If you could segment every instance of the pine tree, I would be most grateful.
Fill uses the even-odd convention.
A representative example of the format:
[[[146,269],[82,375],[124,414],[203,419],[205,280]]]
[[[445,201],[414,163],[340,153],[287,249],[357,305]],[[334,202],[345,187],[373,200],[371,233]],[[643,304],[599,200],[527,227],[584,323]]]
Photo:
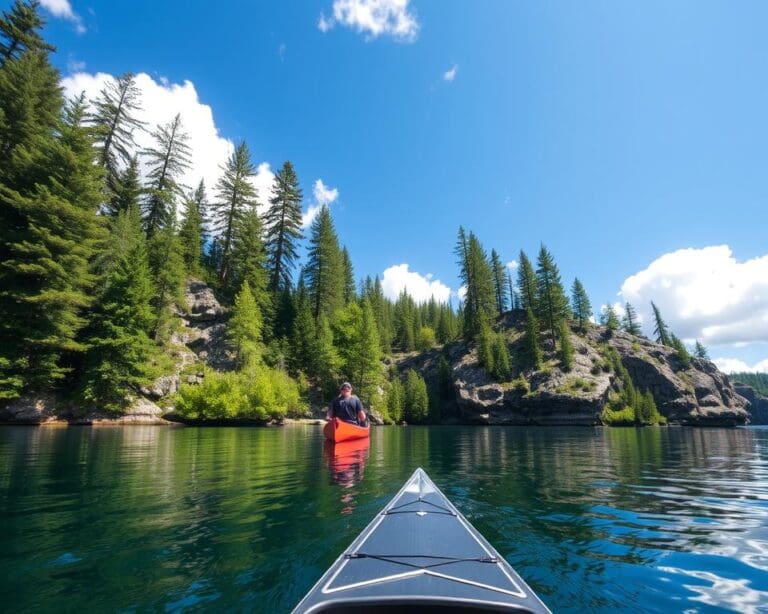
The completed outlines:
[[[393,422],[398,423],[402,422],[404,413],[404,388],[398,376],[394,375],[390,385],[387,397],[387,411]]]
[[[424,421],[427,417],[429,409],[429,399],[425,381],[420,375],[413,370],[409,370],[406,375],[406,380],[404,392],[404,411],[406,420],[410,423],[419,423]]]
[[[216,186],[218,200],[210,205],[211,215],[213,219],[213,229],[221,238],[221,267],[219,271],[219,278],[222,285],[226,285],[232,269],[231,256],[232,245],[236,226],[246,211],[257,206],[257,193],[250,180],[255,174],[256,170],[251,160],[247,144],[243,141],[235,149],[223,169],[223,174]]]
[[[709,356],[706,348],[699,340],[695,340],[695,349],[694,354],[696,358],[702,359],[709,360]]]
[[[134,206],[139,206],[144,192],[140,182],[138,158],[135,155],[124,170],[120,171],[117,176],[112,182],[108,201],[105,205],[105,212],[110,215],[115,216],[120,212],[124,212]]]
[[[520,265],[518,269],[518,285],[521,301],[521,308],[525,310],[530,309],[535,313],[538,311],[538,297],[539,293],[537,277],[530,261],[524,251],[520,251]]]
[[[531,366],[537,369],[541,368],[543,358],[541,348],[539,337],[539,324],[532,309],[529,306],[526,310],[525,343],[525,348],[528,361]]]
[[[115,80],[110,79],[101,91],[99,96],[94,102],[94,112],[90,119],[99,151],[99,162],[105,171],[107,184],[110,191],[114,191],[119,184],[122,168],[134,159],[135,142],[134,132],[144,130],[145,123],[136,118],[136,114],[141,111],[140,98],[141,93],[135,81],[135,76],[131,73],[124,73]]]
[[[343,275],[343,293],[344,303],[348,304],[356,299],[356,290],[354,278],[354,271],[349,253],[346,247],[343,247],[341,251],[341,259]]]
[[[637,336],[641,336],[641,331],[638,320],[637,314],[633,306],[628,301],[625,306],[625,314],[623,318],[623,328],[628,333]]]
[[[415,305],[412,299],[404,288],[394,306],[393,323],[394,345],[402,351],[409,352],[414,350],[416,346],[416,338],[414,333],[415,325]]]
[[[8,60],[0,68],[0,163],[0,181],[10,188],[23,193],[32,192],[38,184],[45,185],[48,180],[49,162],[46,157],[60,122],[63,102],[59,85],[60,75],[51,65],[46,53],[39,51],[28,51],[18,58]]]
[[[332,321],[335,314],[344,304],[344,283],[343,258],[329,209],[324,205],[312,224],[307,255],[308,261],[304,271],[305,278],[314,316],[318,317],[322,312]]]
[[[560,358],[564,371],[571,371],[574,364],[574,349],[570,337],[570,328],[566,320],[561,320],[559,333],[560,341],[560,348],[559,350]]]
[[[151,302],[153,290],[148,261],[147,247],[138,206],[134,206],[125,211],[121,211],[113,221],[111,235],[103,265],[96,305],[85,333],[88,349],[82,381],[83,396],[85,400],[110,410],[119,410],[129,394],[146,382],[150,374],[148,366],[156,348],[149,336],[155,322]]]
[[[507,292],[506,294],[508,276],[504,266],[496,250],[492,248],[491,257],[491,265],[493,284],[496,303],[496,309],[498,313],[503,313],[507,308]]]
[[[297,177],[291,163],[287,160],[280,170],[276,173],[272,190],[274,195],[270,200],[270,205],[265,215],[266,244],[270,273],[270,288],[274,293],[283,287],[291,287],[292,271],[296,261],[298,242],[303,238],[301,230],[302,220],[301,206],[302,194]]]
[[[508,274],[507,277],[508,290],[510,298],[510,309],[515,310],[521,309],[519,294],[516,288],[511,274]]]
[[[300,281],[296,294],[296,315],[293,321],[293,326],[290,339],[290,355],[289,359],[291,370],[295,373],[302,372],[311,377],[317,377],[320,373],[320,368],[316,361],[318,350],[318,341],[315,320],[312,314],[310,303],[304,284]]]
[[[263,227],[256,207],[251,206],[239,217],[233,230],[230,262],[232,267],[228,282],[222,290],[230,296],[234,287],[238,287],[247,282],[265,320],[272,319],[273,306],[272,295],[267,291],[268,282],[267,278],[266,257],[263,241]],[[265,337],[270,338],[269,331],[264,330]]]
[[[146,192],[147,196],[144,206],[144,220],[147,233],[151,237],[162,228],[171,225],[175,215],[175,203],[177,197],[183,197],[183,186],[179,183],[180,175],[191,166],[190,156],[191,152],[188,144],[189,136],[183,131],[180,113],[168,124],[156,128],[152,135],[156,143],[155,147],[144,150],[143,154],[147,157],[150,168],[147,176],[148,184]]]
[[[12,398],[25,389],[47,390],[70,372],[72,363],[85,349],[78,336],[84,324],[84,310],[91,304],[94,279],[90,263],[105,237],[102,222],[96,214],[101,195],[102,177],[94,159],[93,142],[81,125],[84,113],[84,101],[81,97],[67,105],[63,112],[57,72],[52,68],[44,51],[27,51],[21,57],[8,59],[0,69],[0,199],[0,390],[3,398]]]
[[[655,303],[651,302],[655,323],[654,332],[657,342],[666,346],[670,346],[672,341],[669,329],[662,317],[660,311]]]
[[[440,306],[437,326],[435,331],[437,340],[440,344],[444,344],[456,338],[457,333],[453,313],[449,304],[444,304]]]
[[[542,244],[538,257],[536,275],[538,290],[537,302],[538,310],[537,317],[550,332],[554,344],[560,328],[560,322],[569,317],[569,308],[560,277],[559,271],[550,252]]]
[[[203,223],[206,204],[206,196],[204,183],[202,179],[196,190],[188,196],[184,204],[184,210],[179,234],[186,271],[191,275],[196,276],[201,275],[204,240],[204,228]]]
[[[684,369],[690,367],[691,363],[691,356],[684,343],[675,334],[671,334],[670,347],[674,348],[681,365]]]
[[[149,241],[149,255],[150,267],[155,286],[152,303],[156,321],[154,333],[158,339],[164,340],[169,336],[174,304],[182,305],[184,301],[183,290],[185,275],[182,247],[178,238],[173,231],[172,226],[159,229]]]
[[[572,288],[572,308],[575,319],[580,330],[584,331],[588,325],[592,314],[592,306],[586,291],[578,278],[575,278]]]
[[[319,367],[319,377],[325,398],[328,398],[337,391],[339,376],[342,366],[342,358],[334,340],[332,329],[325,315],[321,313],[320,317],[317,320],[317,363]],[[357,305],[351,304],[350,308]]]
[[[0,20],[0,68],[9,60],[18,58],[26,51],[40,51],[45,53],[56,50],[53,46],[45,42],[38,32],[44,26],[44,22],[37,9],[40,3],[36,1],[28,2],[21,0],[15,0],[10,11],[4,11]]]
[[[606,303],[604,306],[601,320],[603,324],[610,333],[619,329],[620,325],[619,319],[612,304]]]
[[[493,358],[493,363],[492,374],[495,379],[500,382],[506,381],[509,379],[511,372],[509,352],[505,340],[503,333],[499,332],[494,334],[492,338],[492,345],[491,349]]]
[[[488,325],[487,321],[482,321],[480,325],[480,329],[477,335],[477,344],[478,360],[479,364],[485,368],[488,373],[492,374],[494,369],[493,340],[493,333]]]
[[[489,321],[497,316],[492,270],[486,254],[481,244],[473,232],[466,238],[463,228],[460,228],[456,254],[466,259],[460,266],[460,277],[466,289],[464,304],[464,316],[463,331],[466,339],[473,339],[480,331],[482,319]]]
[[[351,381],[355,382],[362,395],[370,399],[381,380],[380,346],[374,318],[370,304],[364,300],[362,304],[352,303],[339,312],[338,317],[334,325],[337,333],[335,337],[342,361],[342,369]]]
[[[235,298],[231,317],[229,321],[228,336],[236,349],[238,361],[241,365],[246,365],[259,358],[261,353],[261,337],[263,322],[259,308],[246,280]]]

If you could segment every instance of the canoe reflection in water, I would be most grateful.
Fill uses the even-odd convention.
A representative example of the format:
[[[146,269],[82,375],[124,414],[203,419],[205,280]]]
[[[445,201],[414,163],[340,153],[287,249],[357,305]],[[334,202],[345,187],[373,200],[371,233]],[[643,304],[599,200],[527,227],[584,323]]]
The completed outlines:
[[[363,477],[365,463],[368,457],[370,444],[370,438],[364,438],[336,443],[325,440],[324,445],[324,453],[330,472],[331,483],[341,486],[344,490],[340,501],[346,506],[341,511],[345,514],[350,514],[355,509],[354,500],[356,493],[353,488],[360,483]]]

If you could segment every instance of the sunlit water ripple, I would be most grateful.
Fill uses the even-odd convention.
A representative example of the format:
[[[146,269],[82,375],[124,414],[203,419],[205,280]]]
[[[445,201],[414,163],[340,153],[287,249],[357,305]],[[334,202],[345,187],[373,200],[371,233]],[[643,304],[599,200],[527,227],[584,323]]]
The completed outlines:
[[[0,429],[0,585],[1,611],[186,611],[199,609],[280,612],[291,608],[418,465],[424,467],[460,509],[524,577],[554,611],[605,611],[768,612],[768,429],[653,429],[393,427],[375,430],[369,448],[324,448],[318,427],[290,427],[282,429],[171,429],[154,427],[45,429],[8,427]]]

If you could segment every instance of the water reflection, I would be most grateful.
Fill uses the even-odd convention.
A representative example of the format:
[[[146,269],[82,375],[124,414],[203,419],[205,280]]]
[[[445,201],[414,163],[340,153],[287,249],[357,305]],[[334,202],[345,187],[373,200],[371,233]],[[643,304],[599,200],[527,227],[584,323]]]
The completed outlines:
[[[161,428],[87,429],[0,428],[0,611],[165,611],[204,609],[215,611],[289,611],[418,466],[424,467],[455,504],[555,611],[604,612],[728,611],[763,612],[768,598],[768,429],[651,429],[396,427],[375,429],[370,439],[324,447],[320,427],[298,426],[280,429],[167,429]]]
[[[342,514],[351,514],[355,508],[355,498],[357,494],[355,488],[362,480],[366,461],[369,455],[370,441],[369,437],[337,443],[325,440],[324,445],[324,454],[330,474],[331,483],[343,488],[341,502],[345,505],[342,509]]]

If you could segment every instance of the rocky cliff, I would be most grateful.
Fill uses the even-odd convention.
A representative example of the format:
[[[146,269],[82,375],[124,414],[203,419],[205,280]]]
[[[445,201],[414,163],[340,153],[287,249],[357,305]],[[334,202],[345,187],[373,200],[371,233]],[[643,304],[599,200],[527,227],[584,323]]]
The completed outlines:
[[[466,343],[454,343],[442,349],[451,367],[455,397],[447,403],[443,414],[462,422],[487,424],[590,425],[600,424],[610,391],[615,388],[617,376],[606,357],[610,347],[615,350],[640,391],[650,390],[661,413],[673,424],[696,425],[737,425],[746,423],[748,402],[736,392],[726,376],[708,360],[692,359],[690,366],[684,366],[673,349],[618,331],[610,335],[603,327],[593,327],[583,335],[571,330],[571,339],[575,349],[574,366],[568,373],[562,369],[552,347],[545,347],[545,360],[542,370],[525,369],[523,341],[523,316],[519,313],[508,313],[497,324],[497,330],[503,330],[513,364],[513,373],[509,381],[495,382],[478,362],[476,348]],[[413,368],[421,372],[432,390],[437,390],[437,368],[440,352],[436,350],[423,355],[398,360],[400,371]]]
[[[734,382],[734,388],[737,393],[749,401],[750,405],[748,409],[750,416],[750,423],[762,425],[768,424],[768,398],[761,396],[753,387],[738,382]]]

